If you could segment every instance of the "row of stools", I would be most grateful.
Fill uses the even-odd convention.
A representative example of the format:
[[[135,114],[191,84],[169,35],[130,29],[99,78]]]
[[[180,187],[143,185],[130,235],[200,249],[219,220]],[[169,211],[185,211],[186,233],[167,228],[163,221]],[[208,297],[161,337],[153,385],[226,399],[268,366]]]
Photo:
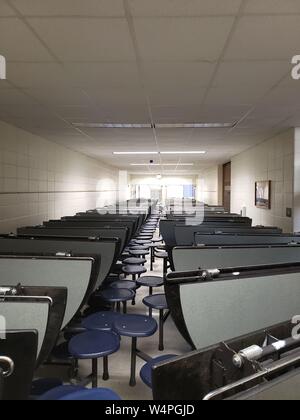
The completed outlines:
[[[141,377],[145,384],[151,387],[151,378],[152,366],[160,361],[169,359],[175,355],[166,355],[153,359],[138,349],[138,340],[144,338],[153,336],[159,328],[159,350],[164,351],[164,324],[170,314],[165,295],[161,294],[153,294],[154,289],[164,286],[164,277],[148,276],[140,277],[147,272],[145,265],[147,261],[147,256],[151,255],[150,267],[151,271],[156,258],[164,258],[164,276],[167,270],[167,255],[163,247],[157,248],[163,240],[154,238],[159,222],[159,217],[153,216],[145,223],[138,236],[131,241],[121,258],[122,266],[122,274],[117,277],[112,277],[107,286],[99,292],[98,297],[113,307],[111,311],[95,313],[84,319],[81,327],[85,330],[72,338],[68,345],[69,354],[78,369],[78,360],[92,360],[92,374],[85,380],[92,383],[93,389],[98,387],[98,360],[103,358],[103,381],[109,380],[108,357],[119,350],[122,337],[131,337],[131,353],[130,386],[136,386],[136,363],[138,357],[146,362],[141,372]],[[149,287],[149,296],[143,299],[143,303],[149,310],[149,316],[127,314],[128,305],[130,301],[135,305],[136,291],[142,287]],[[153,310],[159,310],[159,325],[153,317]],[[127,276],[132,276],[132,280],[128,280]],[[121,312],[123,304],[123,315]]]

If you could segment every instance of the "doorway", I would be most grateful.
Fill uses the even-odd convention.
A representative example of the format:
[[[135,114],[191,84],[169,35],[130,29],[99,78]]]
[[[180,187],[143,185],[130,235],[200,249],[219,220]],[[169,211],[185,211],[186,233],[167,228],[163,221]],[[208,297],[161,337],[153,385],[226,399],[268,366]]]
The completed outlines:
[[[231,209],[231,162],[229,162],[223,165],[223,205],[225,209],[225,211],[230,213]]]

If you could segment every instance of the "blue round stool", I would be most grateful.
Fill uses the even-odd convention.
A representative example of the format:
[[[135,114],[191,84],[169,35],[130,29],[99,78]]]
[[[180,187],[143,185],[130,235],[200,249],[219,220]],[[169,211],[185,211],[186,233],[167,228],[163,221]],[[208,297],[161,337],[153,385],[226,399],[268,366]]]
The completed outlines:
[[[113,330],[113,324],[116,319],[121,315],[115,312],[98,312],[86,318],[82,321],[82,324],[86,330],[93,331],[107,331],[109,332]]]
[[[158,327],[156,321],[152,318],[139,315],[126,315],[128,316],[123,316],[115,320],[113,328],[120,336],[129,337],[132,339],[131,360],[131,365],[130,386],[136,386],[136,357],[138,356],[146,360],[145,356],[137,348],[137,342],[138,338],[144,338],[153,336],[156,332]]]
[[[143,302],[151,311],[151,315],[153,310],[158,310],[159,312],[159,351],[163,351],[164,349],[164,324],[169,316],[170,315],[170,311],[168,310],[168,306],[165,294],[155,294],[157,295],[152,295],[145,298],[144,298]],[[167,311],[165,315],[164,313],[165,309]]]
[[[114,332],[96,331],[88,331],[88,332],[75,336],[69,343],[69,351],[76,360],[92,360],[92,373],[89,379],[91,379],[93,388],[98,388],[98,359],[103,358],[103,380],[109,380],[108,361],[108,356],[118,351],[120,347],[120,339]]]
[[[139,277],[143,274],[147,272],[147,270],[146,268],[142,266],[138,266],[124,265],[122,269],[123,273],[127,276],[131,275],[134,282],[136,281],[137,276],[139,276]]]
[[[138,240],[151,241],[153,237],[153,235],[147,234],[141,234],[137,237],[139,238],[135,238]]]
[[[127,312],[127,301],[132,301],[135,297],[135,292],[132,290],[127,289],[113,288],[109,287],[109,288],[103,290],[99,292],[99,296],[106,302],[111,303],[114,309],[116,304],[117,306],[117,312],[119,313],[121,309],[121,302],[123,305],[123,311],[125,315]]]
[[[165,355],[153,359],[146,363],[143,367],[140,372],[140,376],[142,380],[146,385],[152,389],[152,373],[153,367],[162,362],[167,361],[168,361],[177,357],[177,355]]]
[[[137,282],[135,282],[128,280],[119,280],[110,284],[110,287],[116,289],[126,289],[135,291],[138,287],[136,283]]]
[[[130,250],[144,250],[148,251],[150,247],[150,245],[131,245]]]
[[[112,288],[119,289],[123,289],[125,288],[134,291],[135,294],[133,299],[132,300],[132,305],[135,306],[136,302],[136,291],[139,287],[136,283],[136,282],[128,280],[119,280],[110,284],[111,289]]]
[[[129,252],[132,256],[141,258],[142,257],[143,257],[147,255],[149,255],[149,250],[141,250],[143,249],[134,250],[130,249]]]
[[[35,399],[36,398],[42,396],[46,393],[54,389],[63,385],[63,381],[61,379],[53,378],[41,378],[43,379],[38,379],[33,381],[32,383],[30,396]]]
[[[154,276],[146,276],[138,279],[136,283],[137,283],[138,286],[143,287],[149,287],[149,294],[152,295],[153,295],[153,289],[156,288],[162,287],[164,285],[164,281],[162,277]]]
[[[103,388],[100,388],[96,389],[87,389],[76,392],[74,392],[65,396],[65,397],[61,398],[62,401],[119,401],[121,400],[120,396],[113,391],[109,389]]]
[[[50,390],[46,392],[41,396],[39,398],[40,401],[54,401],[59,400],[64,397],[74,392],[85,390],[85,388],[84,387],[69,385],[64,386],[62,385]]]
[[[144,246],[151,245],[152,241],[148,240],[136,240],[133,242],[137,245],[141,245]]]
[[[130,257],[130,258],[125,259],[123,262],[124,265],[143,265],[147,263],[147,260],[143,258]]]
[[[92,389],[87,389],[82,387],[76,386],[61,386],[46,393],[38,399],[41,401],[81,401],[79,400],[90,401],[103,400],[108,401],[117,400],[121,400],[119,396],[113,391],[109,389],[102,388]]]

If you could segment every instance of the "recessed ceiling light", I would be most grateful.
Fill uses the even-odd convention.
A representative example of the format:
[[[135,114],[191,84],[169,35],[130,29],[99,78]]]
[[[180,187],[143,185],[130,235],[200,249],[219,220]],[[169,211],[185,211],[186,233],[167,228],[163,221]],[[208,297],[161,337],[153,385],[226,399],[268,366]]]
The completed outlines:
[[[175,124],[177,123],[171,124],[156,124],[155,127],[159,129],[183,128],[232,128],[237,124],[235,123],[221,123],[215,122],[217,123],[183,123]]]
[[[132,163],[131,166],[142,167],[150,166],[151,167],[153,166],[157,167],[159,166],[166,167],[187,166],[194,166],[194,163],[165,163],[160,164],[156,163],[150,164],[149,162],[148,164],[144,163]]]
[[[112,123],[73,123],[74,126],[80,128],[109,128],[130,129],[137,129],[152,128],[152,124],[142,124]]]
[[[177,155],[190,154],[194,155],[199,154],[206,154],[206,151],[164,151],[159,153],[162,155]]]
[[[78,122],[74,122],[73,126],[80,128],[104,128],[108,129],[112,128],[127,129],[151,129],[155,128],[160,129],[165,129],[188,128],[205,128],[203,129],[212,128],[234,128],[237,124],[236,122],[232,123],[219,123],[221,122],[205,123],[202,122],[198,123],[175,123],[165,124],[161,123],[155,124],[123,123],[98,123]]]
[[[149,163],[148,164],[142,163],[132,163],[131,166],[139,166],[143,167],[146,166],[144,167],[149,166],[161,166],[161,164],[159,164],[151,163],[153,164]]]
[[[158,155],[159,153],[160,152],[155,152],[151,151],[153,152],[148,151],[144,152],[136,151],[138,152],[113,152],[113,155]]]
[[[153,152],[147,151],[149,152],[136,151],[138,152],[113,152],[113,155],[183,155],[187,154],[189,155],[206,154],[206,151],[169,151],[157,152],[151,151]]]

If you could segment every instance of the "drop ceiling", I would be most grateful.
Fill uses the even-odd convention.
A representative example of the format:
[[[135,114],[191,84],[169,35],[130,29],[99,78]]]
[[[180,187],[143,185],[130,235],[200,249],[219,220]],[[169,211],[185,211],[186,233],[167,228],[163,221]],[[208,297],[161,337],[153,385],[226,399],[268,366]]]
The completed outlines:
[[[292,81],[290,76],[292,56],[300,53],[300,0],[63,0],[0,0],[0,53],[7,58],[7,81],[0,81],[0,119],[50,140],[133,173],[139,173],[143,170],[130,164],[148,163],[150,156],[113,156],[112,151],[168,151],[205,150],[207,154],[191,156],[186,155],[154,157],[155,163],[168,164],[159,172],[172,173],[196,173],[209,166],[225,162],[235,155],[300,122],[300,82]],[[237,123],[234,128],[202,129],[127,129],[75,127],[73,123],[130,123],[141,124],[192,123]],[[194,163],[193,167],[180,167],[177,163]],[[156,173],[160,169],[156,166],[143,171]]]

